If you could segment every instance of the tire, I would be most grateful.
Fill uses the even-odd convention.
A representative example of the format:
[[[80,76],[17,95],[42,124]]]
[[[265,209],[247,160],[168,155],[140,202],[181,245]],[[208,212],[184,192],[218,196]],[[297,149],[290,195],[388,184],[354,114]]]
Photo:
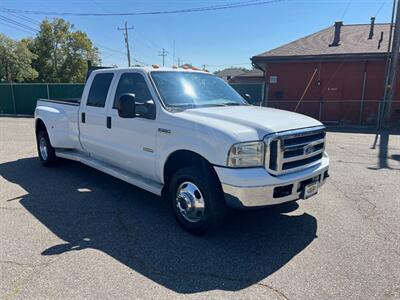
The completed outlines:
[[[57,163],[57,158],[55,154],[55,149],[51,146],[48,135],[46,130],[40,129],[42,130],[39,130],[36,137],[37,139],[37,145],[38,155],[41,162],[43,166],[49,167],[53,166]]]
[[[219,180],[215,174],[208,168],[194,167],[186,167],[179,170],[173,175],[170,182],[168,196],[175,216],[180,226],[192,234],[201,235],[214,230],[223,224],[226,214],[227,209],[224,202],[222,190],[219,184]]]

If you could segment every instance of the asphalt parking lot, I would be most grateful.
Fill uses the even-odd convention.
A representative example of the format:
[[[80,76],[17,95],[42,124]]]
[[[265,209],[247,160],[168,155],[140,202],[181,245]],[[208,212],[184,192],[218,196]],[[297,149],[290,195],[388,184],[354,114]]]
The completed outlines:
[[[277,208],[233,213],[225,227],[211,236],[197,237],[189,235],[177,226],[167,204],[158,197],[78,163],[66,162],[56,168],[48,169],[41,166],[36,156],[33,119],[0,117],[0,299],[87,298],[145,298],[160,299],[188,297],[192,298],[311,299],[400,299],[400,135],[383,133],[373,149],[375,134],[360,133],[328,132],[327,150],[331,158],[330,179],[317,196],[307,200]]]

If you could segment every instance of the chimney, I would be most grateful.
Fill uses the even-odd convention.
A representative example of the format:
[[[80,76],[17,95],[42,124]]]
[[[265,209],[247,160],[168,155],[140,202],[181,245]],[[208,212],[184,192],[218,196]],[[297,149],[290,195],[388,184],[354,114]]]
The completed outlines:
[[[341,28],[343,25],[343,21],[336,21],[334,25],[335,29],[334,35],[334,39],[332,43],[328,46],[333,47],[339,46],[340,39],[341,35]]]
[[[381,44],[383,40],[384,32],[382,31],[380,36],[380,40],[378,42],[378,49],[382,48],[381,47]]]
[[[376,18],[375,17],[371,17],[371,19],[370,30],[368,39],[372,39],[374,34],[374,30],[375,20]]]

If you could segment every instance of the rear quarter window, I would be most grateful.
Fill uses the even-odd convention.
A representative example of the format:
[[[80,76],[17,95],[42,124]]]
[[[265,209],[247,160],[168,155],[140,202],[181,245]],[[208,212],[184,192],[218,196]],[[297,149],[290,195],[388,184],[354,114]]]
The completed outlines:
[[[88,106],[99,107],[105,107],[105,105],[109,88],[114,75],[113,73],[103,73],[95,75],[95,76],[92,82],[89,92],[87,103]]]

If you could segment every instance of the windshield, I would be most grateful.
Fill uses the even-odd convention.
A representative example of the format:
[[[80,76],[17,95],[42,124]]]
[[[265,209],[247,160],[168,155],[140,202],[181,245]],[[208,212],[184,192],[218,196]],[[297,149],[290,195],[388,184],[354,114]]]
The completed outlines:
[[[247,104],[243,98],[231,87],[221,79],[218,77],[208,74],[192,72],[179,72],[174,71],[170,72],[151,72],[151,76],[153,79],[163,101],[166,106],[174,108],[191,108],[213,106],[245,105]]]

